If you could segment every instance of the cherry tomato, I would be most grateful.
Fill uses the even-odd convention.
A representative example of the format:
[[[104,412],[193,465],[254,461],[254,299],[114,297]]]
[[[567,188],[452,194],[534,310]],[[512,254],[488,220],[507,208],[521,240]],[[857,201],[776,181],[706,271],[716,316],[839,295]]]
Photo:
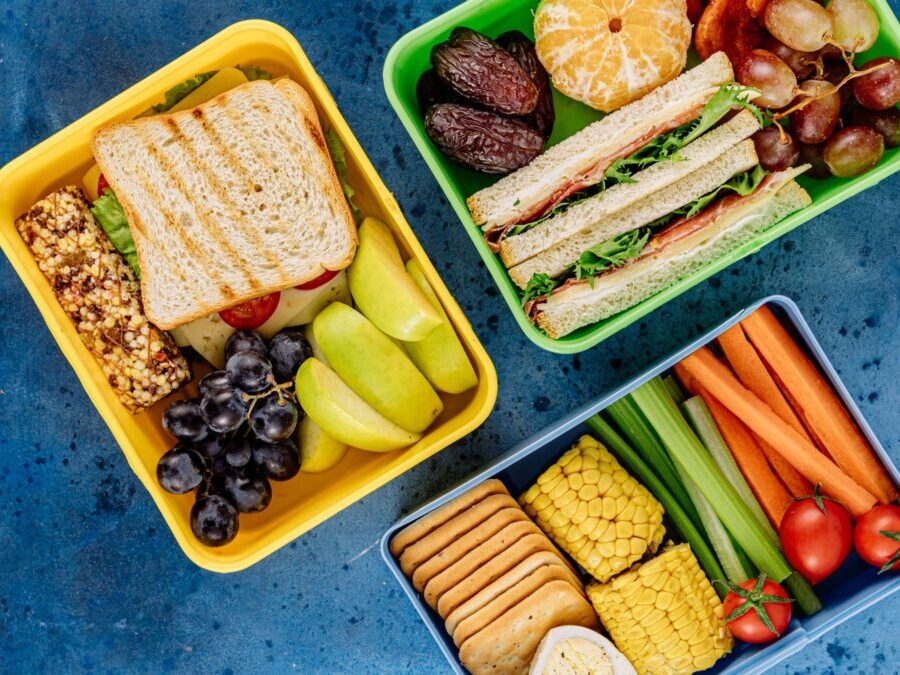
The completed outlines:
[[[97,191],[98,196],[103,196],[104,190],[110,188],[110,186],[104,174],[101,173],[98,178]]]
[[[332,271],[328,270],[318,277],[312,280],[296,286],[294,287],[299,290],[312,290],[321,286],[327,283],[339,274],[339,271]]]
[[[853,535],[852,521],[846,508],[839,503],[820,494],[817,484],[814,495],[795,500],[784,513],[779,530],[783,551],[791,565],[812,584],[818,583],[838,569],[850,552]]]
[[[749,579],[737,585],[728,584],[730,589],[724,600],[724,612],[729,629],[736,638],[745,642],[756,644],[769,642],[777,638],[786,630],[792,615],[791,600],[785,590],[777,583],[767,579],[762,573],[757,579]]]
[[[256,298],[219,312],[222,320],[230,326],[237,329],[253,330],[264,324],[274,313],[280,301],[280,292],[275,292],[270,294]]]
[[[900,572],[900,506],[891,505],[878,505],[858,519],[854,534],[854,543],[856,550],[862,559],[872,565],[880,567],[880,573],[889,571]]]

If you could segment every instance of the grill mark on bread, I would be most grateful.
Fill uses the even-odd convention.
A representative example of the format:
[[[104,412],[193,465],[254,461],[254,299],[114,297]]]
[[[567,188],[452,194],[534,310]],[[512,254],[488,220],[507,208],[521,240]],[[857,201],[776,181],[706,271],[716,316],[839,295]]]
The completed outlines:
[[[174,183],[177,190],[186,200],[198,215],[207,220],[213,220],[211,213],[194,199],[187,189],[183,181],[168,158],[152,143],[146,142],[146,134],[142,128],[139,136],[144,142],[144,146],[161,167],[169,179]],[[217,272],[213,271],[217,269],[215,261],[209,254],[190,237],[185,235],[178,225],[178,218],[172,217],[169,221],[176,226],[172,228],[183,242],[191,254],[206,261],[211,275],[218,285],[224,297],[231,299],[236,297],[236,293],[221,277]],[[208,234],[220,247],[229,256],[234,260],[238,268],[251,286],[255,288],[256,281],[251,278],[237,253],[225,238],[220,234],[216,228],[207,228]],[[165,203],[161,195],[156,194],[155,198],[159,204]],[[165,118],[166,126],[171,130],[172,118]],[[204,170],[199,167],[193,167],[200,172]],[[151,192],[155,192],[152,186],[148,186]]]
[[[183,242],[185,247],[194,257],[203,259],[207,264],[210,275],[218,285],[223,295],[229,298],[235,297],[235,293],[216,271],[215,261],[200,247],[177,226],[178,220],[174,213],[164,206],[167,202],[141,170],[141,178],[147,191],[167,221],[174,226],[169,229]],[[183,195],[195,210],[199,210],[196,204],[187,193],[184,184],[174,171],[171,164],[153,144],[147,141],[145,129],[138,127],[138,135],[149,155],[153,157],[167,175],[175,184],[176,189]],[[224,241],[226,250],[234,258],[236,252]],[[189,284],[194,291],[194,295],[198,302],[202,300],[194,285]],[[181,279],[187,283],[187,278],[182,274]],[[164,247],[155,247],[160,251],[164,251]]]
[[[221,136],[218,130],[208,123],[202,109],[198,108],[192,111],[193,116],[199,123],[203,131],[211,140],[217,151],[226,157],[230,167],[254,191],[257,185],[250,173],[246,171],[243,163],[231,149]],[[219,198],[230,210],[248,241],[252,241],[256,238],[257,234],[248,223],[245,216],[240,208],[217,181],[209,181]],[[280,258],[272,249],[264,248],[260,251],[275,271],[282,279],[288,276],[280,262]],[[190,141],[184,137],[186,147],[193,159],[197,156]],[[254,276],[250,283],[255,289],[259,286],[258,280]],[[267,169],[271,170],[274,166],[266,162]],[[264,163],[266,157],[260,156]]]

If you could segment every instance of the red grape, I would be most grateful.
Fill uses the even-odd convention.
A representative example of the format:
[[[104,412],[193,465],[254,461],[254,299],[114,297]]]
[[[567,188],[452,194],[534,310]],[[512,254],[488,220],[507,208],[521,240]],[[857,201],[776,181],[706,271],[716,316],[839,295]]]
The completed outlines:
[[[792,129],[797,139],[804,143],[821,143],[830,137],[836,128],[839,118],[841,107],[840,95],[829,82],[821,80],[808,80],[802,84],[801,89],[807,96],[819,96],[803,107],[793,112],[790,116]]]
[[[871,127],[880,133],[884,137],[885,147],[892,148],[900,146],[900,110],[894,107],[881,111],[874,111],[858,107],[853,110],[850,120],[851,124]]]
[[[832,30],[832,18],[822,5],[812,0],[769,0],[763,17],[765,26],[771,34],[784,44],[798,51],[814,52],[822,48],[829,41]]]
[[[798,164],[810,164],[811,168],[804,174],[817,179],[823,179],[831,176],[831,172],[823,157],[824,144],[807,144],[799,143],[799,157]]]
[[[862,52],[871,48],[878,36],[880,25],[877,15],[866,0],[829,0],[826,10],[832,19],[832,36],[834,43],[844,50],[852,52]]]
[[[843,129],[834,134],[825,145],[823,153],[824,160],[833,175],[844,178],[859,175],[866,172],[878,163],[884,153],[884,140],[881,134],[871,128],[862,126],[851,126]]]
[[[786,169],[796,164],[799,156],[799,148],[797,143],[790,134],[785,131],[779,131],[779,125],[774,124],[753,134],[753,139],[760,164],[768,171],[778,171]]]
[[[763,48],[771,52],[780,59],[785,62],[794,73],[797,78],[801,79],[810,76],[815,70],[816,53],[812,53],[797,51],[780,42],[773,35],[767,35],[764,43]]]
[[[884,110],[895,106],[900,100],[900,60],[888,57],[879,57],[868,62],[858,70],[864,71],[887,62],[889,65],[853,80],[853,93],[859,103],[865,107],[874,110]]]
[[[793,99],[797,81],[795,74],[787,64],[770,51],[759,49],[754,49],[747,53],[737,66],[737,79],[741,84],[759,89],[761,93],[754,101],[755,104],[768,108],[781,108],[789,104]]]

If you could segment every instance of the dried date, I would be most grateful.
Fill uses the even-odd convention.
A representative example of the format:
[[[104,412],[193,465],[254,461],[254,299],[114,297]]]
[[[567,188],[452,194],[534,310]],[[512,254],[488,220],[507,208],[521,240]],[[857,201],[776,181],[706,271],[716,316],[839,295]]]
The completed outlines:
[[[438,76],[434,69],[429,69],[422,73],[417,83],[416,94],[422,116],[424,116],[430,107],[439,103],[457,103],[464,104],[466,101]]]
[[[447,83],[460,95],[499,113],[511,115],[527,115],[534,110],[538,102],[538,91],[531,79],[514,58],[490,38],[468,28],[455,28],[449,40],[434,47],[431,54],[431,61],[438,76]]]
[[[491,174],[505,174],[524,166],[534,159],[543,150],[544,140],[539,133],[522,120],[503,117],[489,111],[479,110],[460,104],[445,103],[432,106],[426,114],[425,123],[426,132],[442,153],[475,170]]]
[[[538,103],[527,119],[545,139],[549,139],[555,122],[555,114],[549,76],[539,59],[533,43],[520,31],[513,30],[500,35],[497,39],[498,44],[512,56],[531,79],[538,92]]]

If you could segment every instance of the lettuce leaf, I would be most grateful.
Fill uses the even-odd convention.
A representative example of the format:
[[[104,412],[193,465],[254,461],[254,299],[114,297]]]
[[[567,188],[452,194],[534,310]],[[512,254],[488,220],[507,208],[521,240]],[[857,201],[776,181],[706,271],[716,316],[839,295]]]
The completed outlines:
[[[103,194],[91,205],[91,212],[106,234],[113,245],[125,259],[134,272],[137,278],[141,277],[140,269],[133,239],[122,206],[111,189],[106,187]]]
[[[593,277],[612,267],[620,267],[640,254],[649,240],[651,233],[650,228],[640,228],[613,237],[583,252],[574,266],[575,275],[577,279],[588,278],[593,286]]]
[[[237,69],[241,70],[245,76],[249,81],[260,80],[272,80],[273,74],[257,66],[245,66],[237,65]]]
[[[543,296],[547,295],[557,286],[559,282],[553,279],[548,275],[543,273],[536,273],[530,278],[522,295],[521,299],[523,306],[529,302]]]
[[[173,87],[164,93],[164,102],[150,107],[142,116],[156,114],[166,112],[176,105],[183,99],[200,86],[216,74],[218,70],[214,70],[198,74],[191,78]]]
[[[350,184],[348,178],[348,172],[345,147],[336,132],[332,129],[328,129],[324,133],[326,144],[342,188],[354,218],[358,225],[362,219],[362,212],[356,205],[353,200],[356,193],[354,188]]]

